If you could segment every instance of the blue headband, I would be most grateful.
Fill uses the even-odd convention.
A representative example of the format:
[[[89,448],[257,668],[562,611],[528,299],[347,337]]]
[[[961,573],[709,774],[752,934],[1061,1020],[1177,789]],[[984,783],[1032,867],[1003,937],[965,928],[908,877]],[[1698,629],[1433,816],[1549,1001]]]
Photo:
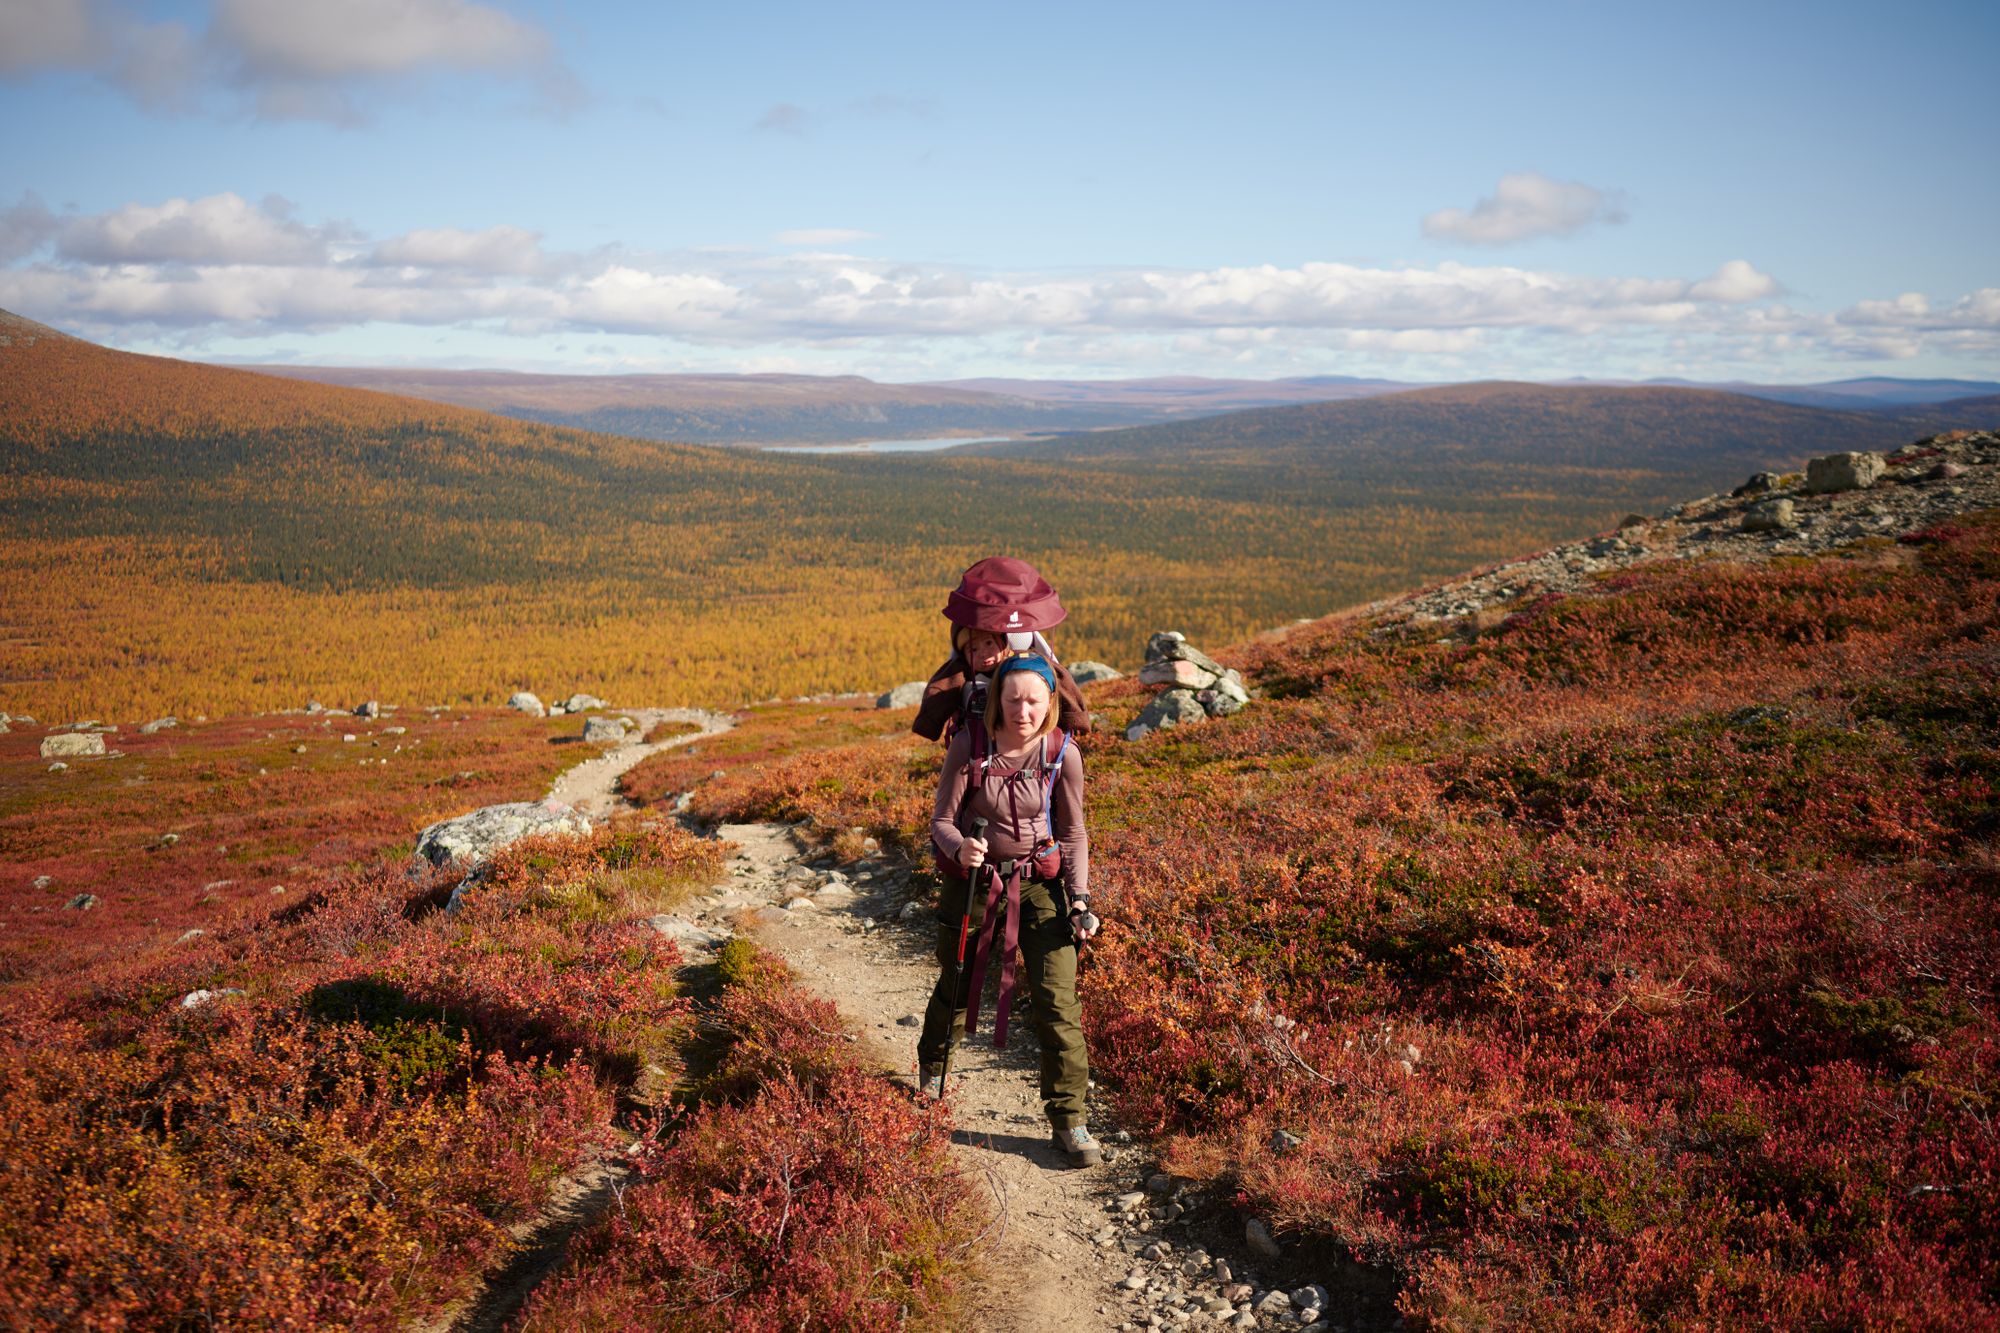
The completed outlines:
[[[1056,689],[1056,677],[1053,669],[1045,659],[1039,656],[1026,655],[1011,657],[1002,662],[995,670],[992,679],[993,688],[997,691],[1004,677],[1011,672],[1023,671],[1033,673],[1043,680],[1053,696]]]

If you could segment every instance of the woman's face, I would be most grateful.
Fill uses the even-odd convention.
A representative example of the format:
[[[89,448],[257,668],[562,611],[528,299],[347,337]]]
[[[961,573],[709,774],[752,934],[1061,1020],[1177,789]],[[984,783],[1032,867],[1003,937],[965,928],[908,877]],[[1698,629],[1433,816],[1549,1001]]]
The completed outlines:
[[[1024,737],[1033,735],[1040,730],[1047,716],[1051,701],[1050,689],[1040,677],[1028,671],[1017,670],[1006,675],[1001,685],[1000,702],[1000,715],[1004,726],[1013,734]]]
[[[1008,647],[1004,636],[983,630],[971,630],[967,636],[964,650],[969,665],[976,674],[984,674],[992,670],[1008,654]]]

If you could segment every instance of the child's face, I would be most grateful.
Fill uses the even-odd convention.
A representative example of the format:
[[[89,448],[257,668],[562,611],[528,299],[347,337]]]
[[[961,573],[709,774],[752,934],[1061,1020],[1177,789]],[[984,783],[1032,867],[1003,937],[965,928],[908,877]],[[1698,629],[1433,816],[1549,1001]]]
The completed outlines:
[[[975,673],[984,674],[999,664],[1007,654],[1008,650],[1004,636],[981,630],[973,630],[968,634],[964,649],[968,663]]]

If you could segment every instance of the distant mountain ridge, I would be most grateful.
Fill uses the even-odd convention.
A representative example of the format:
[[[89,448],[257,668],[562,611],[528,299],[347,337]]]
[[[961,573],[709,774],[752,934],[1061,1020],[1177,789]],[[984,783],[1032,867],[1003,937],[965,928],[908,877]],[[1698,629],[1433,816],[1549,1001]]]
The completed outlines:
[[[1299,466],[1338,465],[1371,473],[1446,466],[1463,470],[1522,467],[1671,472],[1718,486],[1756,470],[1800,463],[1808,456],[1844,450],[1893,448],[1913,437],[1952,428],[1989,428],[1995,421],[1994,399],[1975,399],[1888,412],[1836,411],[1702,389],[1653,386],[1554,386],[1504,381],[1430,388],[1352,400],[1251,410],[1201,419],[1032,442],[968,446],[982,453],[1011,457],[1110,460],[1156,459],[1189,462]]]
[[[856,375],[750,374],[548,374],[487,370],[249,365],[260,373],[451,403],[516,418],[653,440],[738,445],[848,442],[871,439],[1045,435],[1182,421],[1240,411],[1377,398],[1463,386],[1324,374],[1269,380],[1168,376],[1115,380],[976,378],[920,383],[883,383]],[[2000,382],[1871,377],[1808,385],[1571,379],[1542,385],[1548,388],[1670,388],[1714,392],[1803,406],[1906,415],[1908,410],[2000,393]]]

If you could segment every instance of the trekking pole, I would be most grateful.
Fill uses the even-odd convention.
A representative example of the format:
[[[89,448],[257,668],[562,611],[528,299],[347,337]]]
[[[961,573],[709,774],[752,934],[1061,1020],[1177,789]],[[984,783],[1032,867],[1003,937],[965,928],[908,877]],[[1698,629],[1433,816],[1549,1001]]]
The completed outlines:
[[[956,958],[953,968],[950,994],[954,1007],[954,1027],[947,1030],[948,1042],[941,1068],[939,1086],[941,1099],[947,1086],[951,1059],[957,1045],[956,1012],[960,1006],[959,991],[962,984],[973,899],[979,883],[979,872],[990,869],[982,859],[981,865],[968,875],[966,897],[958,934]],[[974,816],[972,836],[981,839],[989,822],[984,816]]]

